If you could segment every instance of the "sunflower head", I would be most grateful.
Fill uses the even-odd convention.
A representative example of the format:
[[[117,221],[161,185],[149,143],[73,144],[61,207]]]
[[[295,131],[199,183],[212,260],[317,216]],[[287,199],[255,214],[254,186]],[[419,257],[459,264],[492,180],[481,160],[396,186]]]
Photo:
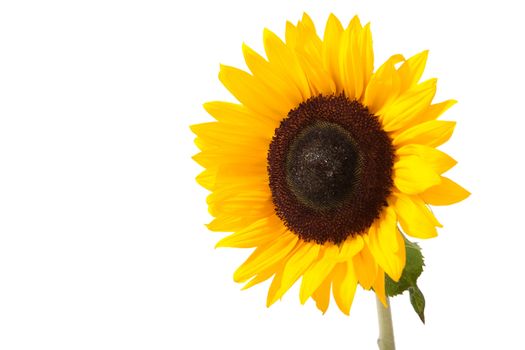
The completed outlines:
[[[385,302],[385,274],[394,282],[401,278],[407,259],[405,234],[419,239],[435,237],[440,224],[427,205],[452,205],[470,194],[443,174],[457,163],[452,158],[436,148],[448,140],[455,126],[454,122],[438,120],[439,116],[456,102],[451,100],[433,104],[436,87],[436,78],[420,82],[427,58],[426,50],[406,60],[402,55],[393,55],[375,71],[370,24],[363,26],[355,16],[345,29],[333,14],[328,18],[323,38],[319,37],[311,19],[305,14],[297,25],[287,24],[285,42],[268,30],[264,32],[265,58],[244,44],[243,53],[250,73],[228,66],[222,66],[218,77],[239,103],[211,102],[204,105],[216,121],[192,126],[200,152],[193,158],[206,169],[197,177],[197,181],[211,192],[207,201],[214,220],[207,226],[214,231],[233,232],[216,244],[223,247],[256,248],[235,273],[233,278],[249,287],[272,278],[267,302],[270,306],[301,278],[300,299],[303,304],[311,296],[320,310],[326,311],[332,293],[339,308],[348,315],[357,284],[368,290],[373,289],[381,301]]]

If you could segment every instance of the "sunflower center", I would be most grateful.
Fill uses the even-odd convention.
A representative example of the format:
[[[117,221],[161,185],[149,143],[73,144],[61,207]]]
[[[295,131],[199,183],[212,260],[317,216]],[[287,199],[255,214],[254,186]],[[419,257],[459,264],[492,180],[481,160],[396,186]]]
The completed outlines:
[[[391,192],[394,151],[390,138],[382,128],[380,121],[356,100],[350,100],[342,94],[337,96],[317,96],[311,98],[289,112],[276,130],[268,151],[268,166],[269,184],[276,214],[291,231],[306,241],[314,241],[320,244],[328,242],[338,244],[352,236],[366,233],[372,224],[379,216]]]
[[[354,187],[358,170],[357,165],[359,157],[355,142],[350,134],[337,124],[326,122],[318,122],[303,129],[292,142],[289,148],[286,160],[286,180],[297,199],[305,205],[314,209],[327,209],[340,205],[342,200],[349,195]]]

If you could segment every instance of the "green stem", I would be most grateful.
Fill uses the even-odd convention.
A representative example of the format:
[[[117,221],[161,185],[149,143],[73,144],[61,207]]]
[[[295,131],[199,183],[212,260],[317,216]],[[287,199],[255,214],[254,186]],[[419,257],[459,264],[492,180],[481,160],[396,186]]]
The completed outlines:
[[[393,328],[392,318],[390,305],[388,297],[386,297],[386,301],[387,307],[385,308],[381,301],[376,297],[377,311],[378,315],[379,327],[379,337],[377,342],[380,350],[395,350],[395,346]]]

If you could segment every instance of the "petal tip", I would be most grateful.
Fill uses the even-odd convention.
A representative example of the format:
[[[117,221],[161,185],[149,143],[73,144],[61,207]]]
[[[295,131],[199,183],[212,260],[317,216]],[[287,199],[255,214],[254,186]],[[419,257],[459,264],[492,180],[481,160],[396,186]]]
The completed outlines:
[[[309,297],[305,295],[300,294],[300,302],[303,306],[305,304]]]

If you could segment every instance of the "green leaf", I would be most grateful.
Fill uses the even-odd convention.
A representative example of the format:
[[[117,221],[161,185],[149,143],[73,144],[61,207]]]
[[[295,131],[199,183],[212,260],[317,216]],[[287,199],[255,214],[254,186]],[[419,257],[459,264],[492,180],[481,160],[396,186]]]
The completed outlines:
[[[409,290],[410,300],[413,307],[415,311],[418,315],[422,322],[425,323],[424,308],[425,310],[425,300],[424,296],[421,291],[417,286],[410,287]]]
[[[399,295],[408,290],[410,295],[411,304],[423,323],[425,322],[424,312],[425,304],[425,300],[421,291],[417,285],[417,281],[423,270],[424,260],[421,249],[417,243],[411,242],[403,236],[405,241],[406,257],[406,264],[399,281],[397,282],[393,281],[388,275],[385,275],[385,288],[387,296],[394,296]]]

